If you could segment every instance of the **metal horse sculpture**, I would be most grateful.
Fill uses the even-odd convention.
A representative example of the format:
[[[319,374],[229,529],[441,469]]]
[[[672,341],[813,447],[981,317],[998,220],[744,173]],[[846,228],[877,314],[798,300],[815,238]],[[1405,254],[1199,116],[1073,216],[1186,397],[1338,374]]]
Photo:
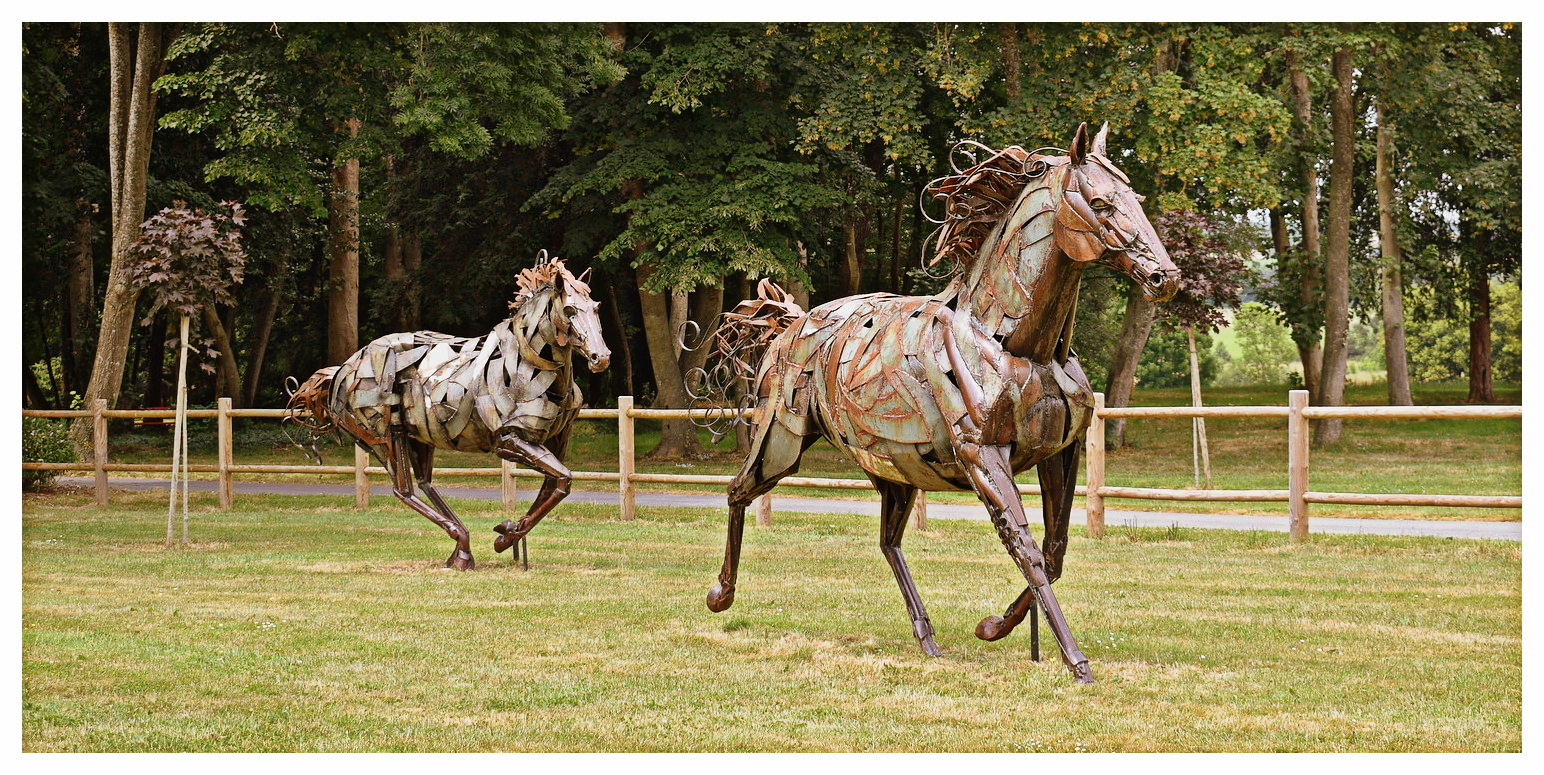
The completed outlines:
[[[864,470],[882,496],[881,549],[895,574],[920,647],[930,656],[942,653],[899,546],[917,490],[973,490],[987,507],[998,535],[1029,584],[1003,615],[982,619],[975,634],[986,641],[1004,637],[1038,605],[1043,607],[1066,664],[1080,683],[1092,680],[1087,658],[1079,650],[1051,588],[1061,572],[1080,446],[1092,409],[1091,388],[1069,344],[1080,277],[1091,262],[1110,264],[1139,284],[1147,298],[1166,301],[1176,291],[1177,272],[1142,210],[1140,197],[1106,155],[1107,124],[1092,140],[1080,125],[1067,155],[1027,152],[1015,145],[929,186],[928,193],[946,204],[945,221],[936,236],[937,260],[955,260],[962,269],[945,291],[926,298],[871,293],[828,302],[803,315],[776,286],[762,285],[761,298],[743,303],[727,318],[719,349],[743,342],[765,349],[749,386],[756,398],[750,455],[729,488],[728,540],[723,568],[706,601],[710,610],[723,611],[733,603],[746,505],[797,470],[802,453],[822,435]],[[1033,541],[1013,476],[1036,466],[1043,495],[1044,549]]]
[[[290,418],[317,433],[338,429],[379,460],[391,475],[394,496],[447,531],[457,544],[446,565],[462,571],[475,568],[469,533],[431,483],[435,449],[491,452],[544,474],[545,480],[526,515],[517,523],[507,520],[496,527],[495,551],[515,546],[569,493],[571,473],[563,463],[573,421],[584,400],[572,377],[576,354],[596,373],[608,367],[610,354],[602,338],[597,309],[584,278],[571,275],[560,258],[547,260],[542,250],[538,266],[519,273],[512,315],[482,337],[459,337],[428,331],[391,334],[374,340],[340,365],[319,370],[294,392],[289,402]],[[416,495],[410,475],[414,475],[428,502]]]

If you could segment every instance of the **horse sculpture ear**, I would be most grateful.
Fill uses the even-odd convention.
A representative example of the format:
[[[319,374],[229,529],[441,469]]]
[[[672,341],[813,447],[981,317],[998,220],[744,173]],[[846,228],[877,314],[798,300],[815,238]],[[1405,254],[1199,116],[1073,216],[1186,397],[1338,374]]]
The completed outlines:
[[[1086,122],[1080,124],[1076,131],[1069,151],[1072,166],[1078,166],[1084,163],[1090,150],[1090,143],[1088,135]]]
[[[582,283],[588,283],[593,267],[589,267],[576,279]]]
[[[1096,135],[1093,141],[1091,153],[1100,156],[1108,157],[1107,150],[1107,140],[1109,129],[1109,123],[1105,121],[1101,128]]]

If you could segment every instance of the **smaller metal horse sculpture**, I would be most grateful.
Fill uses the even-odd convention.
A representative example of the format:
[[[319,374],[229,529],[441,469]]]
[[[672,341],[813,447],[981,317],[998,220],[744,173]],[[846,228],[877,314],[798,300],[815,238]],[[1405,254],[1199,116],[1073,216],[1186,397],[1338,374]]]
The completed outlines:
[[[519,273],[512,316],[481,337],[459,337],[428,331],[391,334],[372,341],[341,365],[320,369],[291,395],[289,418],[317,433],[340,430],[379,460],[391,475],[394,496],[445,530],[457,544],[446,565],[462,571],[475,568],[468,531],[432,485],[434,449],[490,452],[543,473],[545,479],[527,514],[517,523],[507,520],[496,527],[495,551],[517,545],[569,492],[572,474],[563,463],[573,422],[584,400],[573,378],[574,355],[580,355],[594,373],[608,368],[610,353],[602,338],[600,321],[584,275],[575,278],[557,257],[549,260],[541,250],[538,266]],[[415,495],[411,474],[429,502]]]
[[[1107,263],[1136,281],[1149,299],[1168,299],[1176,290],[1178,276],[1128,180],[1105,155],[1107,127],[1092,139],[1081,125],[1066,155],[1010,147],[929,186],[927,192],[945,204],[946,216],[936,238],[936,259],[959,264],[960,272],[945,291],[927,298],[878,293],[838,299],[805,313],[767,282],[757,299],[741,303],[713,338],[720,360],[728,356],[756,401],[750,455],[729,488],[729,528],[724,565],[706,600],[711,611],[723,611],[733,603],[746,505],[797,470],[803,451],[823,436],[866,472],[882,496],[880,546],[898,581],[917,641],[926,654],[939,655],[932,627],[899,546],[917,490],[971,490],[985,504],[1000,539],[1029,584],[1003,615],[983,618],[975,633],[985,641],[1005,637],[1037,604],[1043,607],[1065,662],[1079,682],[1092,681],[1087,659],[1078,648],[1050,586],[1061,573],[1081,439],[1090,417],[1093,393],[1070,347],[1076,298],[1083,271],[1091,262]],[[1045,529],[1043,551],[1031,537],[1013,476],[1032,467],[1039,469]],[[696,381],[723,394],[730,381],[710,370]]]

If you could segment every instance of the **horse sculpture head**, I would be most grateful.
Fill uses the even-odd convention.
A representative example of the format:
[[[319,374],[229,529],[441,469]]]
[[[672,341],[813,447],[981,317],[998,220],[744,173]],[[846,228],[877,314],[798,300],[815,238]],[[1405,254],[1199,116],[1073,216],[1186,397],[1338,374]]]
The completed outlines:
[[[1107,123],[1090,142],[1086,124],[1081,124],[1077,130],[1062,169],[1061,192],[1053,229],[1057,246],[1073,261],[1104,263],[1129,276],[1142,290],[1145,297],[1153,301],[1165,301],[1173,297],[1178,287],[1178,271],[1140,205],[1145,198],[1133,191],[1129,179],[1106,156]],[[1027,165],[1028,172],[1037,164],[1048,165],[1053,160],[1032,155]]]
[[[569,272],[560,258],[547,259],[544,249],[538,255],[539,264],[534,268],[523,270],[518,277],[516,298],[510,305],[517,317],[524,302],[544,294],[553,295],[547,311],[551,316],[556,346],[581,354],[592,372],[602,372],[609,366],[610,352],[604,341],[598,312],[599,302],[592,299],[587,281],[591,273],[588,268],[577,278]]]

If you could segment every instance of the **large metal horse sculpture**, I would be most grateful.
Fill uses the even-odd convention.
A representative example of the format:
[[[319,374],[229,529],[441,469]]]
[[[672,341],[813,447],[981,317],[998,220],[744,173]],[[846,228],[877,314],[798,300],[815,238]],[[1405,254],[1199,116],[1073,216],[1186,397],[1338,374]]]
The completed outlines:
[[[457,542],[446,566],[465,571],[475,568],[468,531],[432,484],[433,458],[435,449],[490,452],[540,472],[545,478],[526,515],[517,523],[507,520],[496,527],[495,551],[517,545],[569,492],[572,474],[563,463],[573,422],[584,401],[572,375],[577,355],[596,373],[608,367],[610,354],[602,338],[597,309],[584,276],[574,277],[559,258],[548,259],[542,250],[536,267],[519,272],[511,316],[482,337],[458,337],[430,331],[391,334],[372,341],[340,365],[320,369],[293,393],[289,402],[290,418],[317,433],[340,430],[373,455],[389,471],[395,497],[445,530]],[[429,502],[415,494],[412,475]]]
[[[937,259],[957,262],[961,270],[945,291],[926,298],[879,293],[842,298],[803,314],[775,285],[762,284],[761,298],[743,303],[727,317],[719,342],[745,342],[764,351],[749,387],[756,398],[750,455],[729,487],[728,539],[722,571],[707,597],[708,608],[721,612],[733,604],[746,505],[797,470],[802,453],[822,435],[864,470],[882,496],[880,546],[900,586],[916,638],[925,654],[939,655],[934,632],[899,546],[917,491],[972,490],[987,507],[998,536],[1029,584],[1003,615],[982,619],[975,634],[986,641],[1005,637],[1039,603],[1059,645],[1063,660],[1079,682],[1092,681],[1087,657],[1078,649],[1050,585],[1061,573],[1079,452],[1093,403],[1090,385],[1069,345],[1080,278],[1090,263],[1108,263],[1135,281],[1149,299],[1165,300],[1173,296],[1179,278],[1126,176],[1106,156],[1107,124],[1092,140],[1080,125],[1065,156],[1011,147],[929,186],[928,193],[946,204],[946,218],[936,237]],[[1043,499],[1044,548],[1033,541],[1013,476],[1036,466]]]

